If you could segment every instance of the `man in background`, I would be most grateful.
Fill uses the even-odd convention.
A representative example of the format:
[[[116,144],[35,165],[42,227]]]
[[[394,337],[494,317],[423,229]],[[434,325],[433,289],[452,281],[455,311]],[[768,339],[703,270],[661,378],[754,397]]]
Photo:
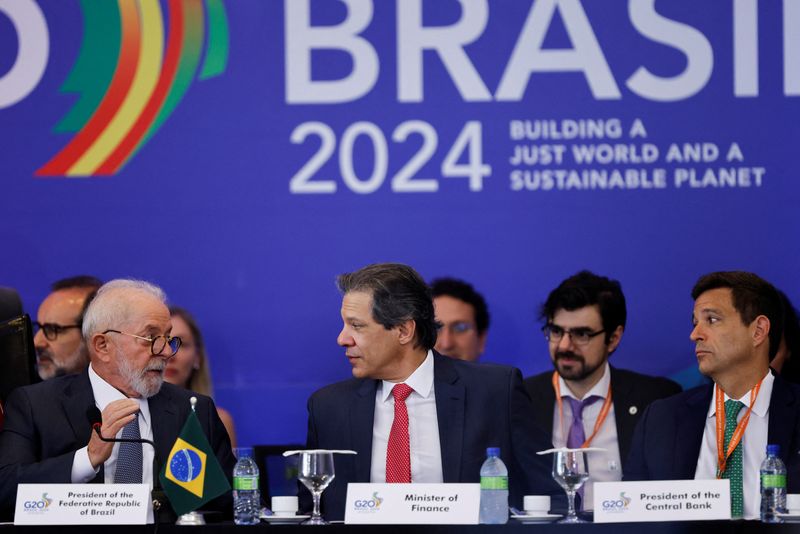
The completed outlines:
[[[440,278],[433,281],[431,285],[436,320],[439,324],[435,349],[443,355],[463,360],[476,361],[484,351],[486,343],[490,318],[485,299],[469,283],[453,278]]]
[[[588,454],[590,480],[584,487],[582,508],[593,509],[593,482],[616,481],[621,479],[635,426],[645,409],[652,401],[678,393],[681,387],[666,378],[653,377],[611,367],[607,361],[619,346],[623,336],[627,315],[625,298],[619,282],[584,270],[564,281],[550,293],[541,310],[542,330],[547,340],[551,360],[555,370],[525,379],[525,385],[533,401],[533,417],[540,426],[550,431],[555,447],[599,447],[607,450]]]
[[[50,293],[39,306],[37,317],[34,327],[38,329],[34,337],[34,345],[37,354],[38,372],[43,381],[57,376],[78,373],[84,370],[89,362],[87,348],[81,335],[81,328],[83,313],[92,296],[102,284],[100,280],[92,276],[83,275],[62,279],[52,284]]]

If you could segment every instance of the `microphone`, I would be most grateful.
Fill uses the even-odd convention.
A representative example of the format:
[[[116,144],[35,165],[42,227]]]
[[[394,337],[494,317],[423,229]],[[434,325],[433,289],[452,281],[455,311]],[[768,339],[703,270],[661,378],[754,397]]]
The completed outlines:
[[[141,438],[139,439],[117,438],[106,438],[101,434],[102,418],[100,410],[98,409],[96,405],[90,405],[86,412],[87,418],[92,428],[96,433],[101,441],[112,443],[146,443],[150,445],[155,449],[155,445],[153,441]]]
[[[87,418],[91,426],[101,441],[115,443],[146,443],[153,447],[154,451],[153,460],[153,488],[151,494],[153,502],[154,519],[158,524],[160,511],[167,500],[166,495],[161,487],[159,476],[160,473],[156,447],[153,441],[147,439],[107,438],[103,437],[101,433],[102,419],[102,414],[95,404],[90,404],[86,411]]]

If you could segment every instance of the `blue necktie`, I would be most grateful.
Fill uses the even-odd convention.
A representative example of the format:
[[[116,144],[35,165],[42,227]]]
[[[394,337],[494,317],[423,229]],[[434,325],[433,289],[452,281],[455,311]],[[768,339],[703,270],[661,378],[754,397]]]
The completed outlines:
[[[142,443],[120,443],[118,453],[116,469],[114,479],[114,483],[142,483],[143,460]],[[140,434],[138,418],[139,414],[135,413],[136,417],[128,424],[123,428],[122,439],[140,439]]]

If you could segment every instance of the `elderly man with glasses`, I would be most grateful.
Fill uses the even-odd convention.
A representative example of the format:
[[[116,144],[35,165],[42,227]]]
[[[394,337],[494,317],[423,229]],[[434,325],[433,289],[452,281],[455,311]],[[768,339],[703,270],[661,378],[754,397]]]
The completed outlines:
[[[548,297],[541,310],[541,318],[544,322],[543,331],[555,371],[550,371],[525,379],[525,385],[534,402],[534,418],[540,426],[552,432],[552,441],[556,447],[578,448],[592,446],[606,449],[588,455],[590,481],[583,489],[583,510],[593,509],[592,482],[621,480],[635,425],[645,409],[653,401],[680,392],[680,387],[668,379],[649,376],[611,367],[607,360],[621,343],[626,321],[626,302],[619,282],[584,270],[562,282]]]
[[[5,427],[0,437],[0,509],[5,516],[13,511],[17,483],[144,483],[153,485],[191,409],[190,397],[197,396],[196,412],[204,432],[225,472],[230,474],[235,463],[228,436],[211,399],[163,382],[166,362],[180,349],[181,339],[171,336],[172,325],[163,290],[151,284],[133,280],[115,280],[102,286],[84,314],[82,332],[91,363],[83,373],[64,376],[15,390],[7,401]],[[209,503],[209,507],[230,513],[230,494]],[[142,439],[155,443],[109,443],[100,437],[109,438]],[[171,519],[170,509],[165,505],[162,520]],[[99,422],[98,431],[92,432],[93,422]]]
[[[44,299],[39,308],[34,326],[37,330],[34,339],[34,345],[37,355],[38,373],[42,380],[46,380],[67,374],[81,373],[89,364],[88,351],[81,335],[82,319],[86,306],[103,282],[92,276],[82,275],[63,279],[52,284],[50,294]]]

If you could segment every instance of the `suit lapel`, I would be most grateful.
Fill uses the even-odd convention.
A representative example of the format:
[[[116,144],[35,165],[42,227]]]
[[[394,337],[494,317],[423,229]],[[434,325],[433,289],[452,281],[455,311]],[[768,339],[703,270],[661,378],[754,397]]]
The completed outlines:
[[[774,380],[772,393],[769,406],[768,443],[780,445],[783,458],[788,457],[791,444],[792,432],[794,431],[797,408],[797,400],[791,390],[787,388],[785,382],[777,375]]]
[[[686,399],[685,410],[683,414],[677,414],[675,444],[675,453],[673,457],[673,471],[678,479],[693,479],[699,458],[706,421],[713,391],[713,384],[708,386],[700,388]]]
[[[548,373],[546,386],[537,389],[537,394],[538,398],[532,399],[534,405],[534,409],[537,413],[537,420],[542,428],[550,437],[552,442],[552,434],[554,426],[554,417],[556,401],[555,400],[555,390],[552,385],[552,373]]]
[[[159,469],[164,466],[177,436],[185,421],[180,420],[179,408],[174,400],[168,388],[162,388],[157,394],[148,400],[157,465]],[[155,472],[154,477],[159,476]]]
[[[76,442],[82,447],[89,442],[92,430],[87,412],[89,408],[96,406],[92,388],[87,369],[70,382],[62,394],[62,400],[61,404],[65,412],[68,421],[74,433]],[[97,475],[91,482],[104,483],[104,466],[101,465]]]
[[[356,471],[354,481],[361,482],[369,482],[371,475],[371,460],[374,416],[376,392],[378,384],[378,380],[364,380],[362,384],[358,387],[354,395],[350,411],[350,421],[351,441],[353,448],[357,453],[355,460]]]
[[[625,463],[629,450],[629,445],[631,441],[637,419],[635,412],[631,415],[630,408],[639,408],[631,403],[636,401],[630,398],[633,384],[621,377],[612,366],[610,367],[612,394],[615,416],[615,420],[617,432],[617,439],[621,462]]]
[[[434,386],[442,463],[443,482],[459,482],[463,442],[465,399],[466,395],[464,386],[460,383],[458,374],[450,360],[434,352]]]

